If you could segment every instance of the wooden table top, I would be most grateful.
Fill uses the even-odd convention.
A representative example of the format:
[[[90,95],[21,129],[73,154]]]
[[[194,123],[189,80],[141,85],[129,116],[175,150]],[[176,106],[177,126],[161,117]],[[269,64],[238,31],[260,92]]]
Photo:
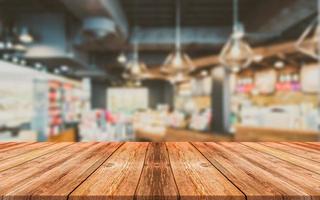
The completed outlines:
[[[39,199],[44,200],[51,199],[55,200],[68,199],[74,200],[103,199],[217,199],[320,199],[320,143],[268,143],[202,143],[198,142],[192,143],[182,142],[184,143],[0,143],[0,199],[21,200]]]

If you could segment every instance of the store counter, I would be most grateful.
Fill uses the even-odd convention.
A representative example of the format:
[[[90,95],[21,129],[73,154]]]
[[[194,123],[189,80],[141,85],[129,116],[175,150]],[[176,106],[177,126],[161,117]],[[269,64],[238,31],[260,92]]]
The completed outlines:
[[[220,141],[231,141],[233,137],[229,136],[225,136],[220,134],[203,132],[184,129],[168,128],[167,127],[164,133],[157,133],[147,132],[143,130],[136,130],[135,133],[137,139],[140,140],[144,140],[156,142],[163,141],[197,141],[201,142]]]
[[[142,199],[183,199],[187,200],[202,199],[231,199],[235,200],[256,199],[271,199],[275,200],[290,199],[320,199],[320,188],[319,175],[320,143],[263,143],[204,143],[199,142],[191,143],[184,142],[176,143],[172,142],[162,143],[107,143],[102,143],[6,143],[0,144],[0,159],[7,162],[0,162],[0,196],[7,199],[31,200],[35,199],[48,200],[86,200],[109,199],[117,200]]]
[[[320,141],[320,132],[312,131],[300,130],[286,129],[267,127],[269,128],[263,127],[250,126],[246,126],[238,125],[240,126],[236,126],[235,141],[247,141],[251,142],[266,141],[314,141]]]

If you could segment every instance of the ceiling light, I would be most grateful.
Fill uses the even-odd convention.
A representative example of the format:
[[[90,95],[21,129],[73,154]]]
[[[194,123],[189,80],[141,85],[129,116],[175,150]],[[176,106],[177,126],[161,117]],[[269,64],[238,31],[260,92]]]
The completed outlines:
[[[219,57],[220,61],[224,66],[228,68],[229,71],[234,72],[238,72],[242,69],[248,67],[251,63],[253,59],[253,52],[250,46],[244,39],[245,33],[243,25],[239,23],[238,18],[238,0],[234,0],[233,3],[234,19],[233,32],[230,38],[224,46],[221,52]]]
[[[208,72],[204,70],[202,71],[201,72],[201,76],[205,77],[206,76],[208,75]]]
[[[63,65],[60,67],[61,71],[66,72],[69,70],[69,67],[65,65]]]
[[[172,74],[189,73],[194,67],[194,66],[191,59],[190,58],[187,54],[182,52],[181,47],[181,39],[180,14],[180,9],[181,11],[180,4],[180,0],[176,0],[176,29],[175,46],[175,50],[173,53],[169,54],[164,63],[162,69],[161,67],[161,71],[165,73]]]
[[[135,42],[134,47],[134,52],[133,59],[127,63],[125,73],[124,71],[123,78],[134,80],[139,80],[143,78],[147,71],[147,69],[146,65],[142,62],[139,61],[138,43],[139,42]]]
[[[296,44],[297,49],[301,52],[307,55],[316,59],[320,60],[319,55],[319,44],[320,30],[319,19],[315,19],[306,29],[302,34],[298,40]]]
[[[127,60],[126,55],[122,52],[118,57],[117,59],[119,63],[123,64],[127,62]]]
[[[21,32],[19,36],[19,40],[24,43],[32,43],[34,39],[32,35],[30,33],[27,27],[23,27],[21,30]]]
[[[257,63],[262,61],[264,57],[262,55],[258,54],[259,55],[255,55],[253,58],[254,62],[258,62]]]
[[[285,65],[283,61],[278,61],[274,63],[274,67],[278,69],[280,69],[284,67]]]

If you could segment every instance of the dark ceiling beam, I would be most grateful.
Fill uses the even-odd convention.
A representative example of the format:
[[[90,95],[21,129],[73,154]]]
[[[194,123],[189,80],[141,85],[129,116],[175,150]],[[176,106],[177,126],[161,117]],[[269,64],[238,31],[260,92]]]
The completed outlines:
[[[279,36],[286,30],[303,20],[317,12],[317,0],[281,0],[277,1],[263,1],[259,4],[246,16],[247,26],[249,32],[268,33]]]

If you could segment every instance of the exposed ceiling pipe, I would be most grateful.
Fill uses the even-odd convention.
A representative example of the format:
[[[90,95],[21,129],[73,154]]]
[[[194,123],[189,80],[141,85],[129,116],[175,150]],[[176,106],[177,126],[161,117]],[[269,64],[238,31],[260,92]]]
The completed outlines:
[[[61,0],[62,3],[77,17],[85,22],[89,19],[94,19],[91,17],[98,17],[100,20],[105,19],[99,22],[103,22],[101,26],[102,28],[105,24],[106,20],[109,20],[113,22],[115,26],[116,34],[120,40],[125,41],[128,36],[128,23],[119,1],[117,0],[79,0],[75,1],[69,0]],[[98,20],[94,22],[95,24]]]

